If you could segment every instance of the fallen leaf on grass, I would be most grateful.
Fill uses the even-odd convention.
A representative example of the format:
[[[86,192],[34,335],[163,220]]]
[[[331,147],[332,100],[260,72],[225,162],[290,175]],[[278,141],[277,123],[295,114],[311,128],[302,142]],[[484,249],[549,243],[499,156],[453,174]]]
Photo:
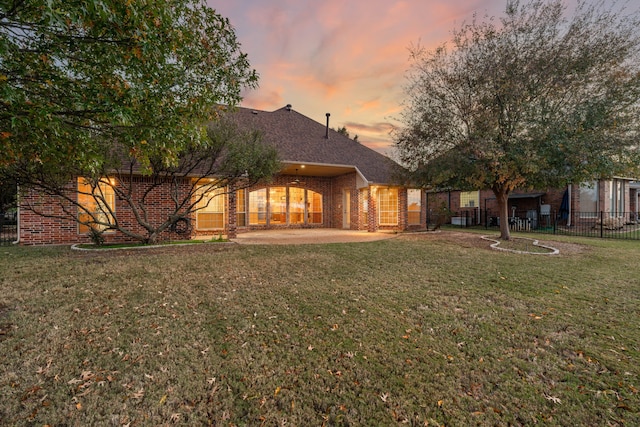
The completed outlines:
[[[560,398],[554,396],[548,395],[545,393],[544,395],[545,399],[546,399],[556,404],[561,404],[562,402]]]
[[[132,396],[133,399],[141,399],[144,397],[144,393],[145,393],[143,388],[140,388],[138,391],[133,393]]]
[[[47,364],[46,367],[39,367],[36,372],[36,373],[41,375],[44,374],[48,373],[48,371],[52,363],[52,359],[49,359]]]
[[[93,391],[89,388],[88,388],[83,392],[78,394],[74,397],[82,397],[87,395]]]

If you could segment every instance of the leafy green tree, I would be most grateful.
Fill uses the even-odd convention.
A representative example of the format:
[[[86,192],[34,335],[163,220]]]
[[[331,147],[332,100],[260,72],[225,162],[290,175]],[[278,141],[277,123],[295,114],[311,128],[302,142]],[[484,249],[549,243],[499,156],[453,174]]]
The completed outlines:
[[[2,217],[6,215],[4,214],[10,213],[15,210],[16,206],[18,190],[17,192],[17,186],[14,180],[8,179],[4,179],[0,176],[0,221],[2,221]]]
[[[150,167],[150,160],[160,158],[167,165],[176,164],[182,152],[207,140],[204,124],[214,118],[216,104],[234,105],[239,101],[242,88],[257,85],[257,75],[241,51],[233,29],[228,20],[209,8],[203,0],[1,0],[0,8],[0,167],[15,167],[55,173],[64,170],[80,171],[85,175],[97,175],[108,160],[112,145],[115,141],[144,167]]]
[[[207,6],[203,0],[0,0],[0,170],[7,179],[18,181],[22,190],[32,189],[55,196],[66,206],[73,206],[66,214],[96,230],[117,229],[135,239],[147,242],[155,241],[162,232],[195,210],[199,199],[194,191],[215,175],[217,186],[243,185],[271,174],[276,164],[274,151],[261,145],[257,135],[244,134],[226,123],[216,125],[222,110],[217,105],[234,106],[241,98],[241,89],[257,86],[257,75],[242,52],[230,22]],[[113,183],[113,191],[129,208],[137,220],[137,226],[123,224],[114,212],[77,214],[83,209],[75,192],[69,193],[69,185],[79,175],[92,185],[85,196],[94,199],[94,206],[108,207],[100,188]],[[160,223],[154,222],[149,214],[152,194],[165,185],[172,186],[172,210]],[[141,174],[146,175],[153,184],[141,197],[134,197],[132,181]],[[177,184],[189,181],[187,189]],[[206,123],[215,123],[207,131]]]
[[[497,21],[492,18],[476,19],[453,32],[452,48],[444,45],[430,52],[416,45],[411,50],[412,65],[406,88],[407,99],[395,140],[400,159],[408,166],[414,180],[431,187],[469,189],[491,188],[496,196],[500,211],[501,238],[509,239],[507,202],[510,192],[516,189],[559,187],[569,183],[608,177],[638,165],[638,128],[640,85],[638,13],[626,13],[619,5],[607,6],[601,1],[594,5],[580,1],[574,14],[568,18],[566,5],[560,0],[532,0],[527,2],[508,0],[505,15]]]

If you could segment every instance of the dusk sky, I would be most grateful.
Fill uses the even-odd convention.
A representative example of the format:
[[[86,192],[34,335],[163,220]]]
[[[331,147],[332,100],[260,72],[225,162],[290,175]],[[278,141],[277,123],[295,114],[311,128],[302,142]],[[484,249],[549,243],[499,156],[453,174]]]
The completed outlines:
[[[472,20],[474,12],[480,16],[487,15],[501,16],[507,0],[355,0],[207,0],[209,5],[229,19],[242,46],[242,51],[248,54],[251,65],[260,75],[259,88],[245,93],[242,106],[270,112],[291,103],[296,111],[321,123],[326,121],[325,113],[331,113],[330,127],[336,129],[345,125],[351,137],[357,134],[360,142],[381,152],[389,153],[392,142],[389,132],[401,110],[406,71],[410,65],[408,47],[418,42],[428,48],[434,48],[450,39],[452,30]]]

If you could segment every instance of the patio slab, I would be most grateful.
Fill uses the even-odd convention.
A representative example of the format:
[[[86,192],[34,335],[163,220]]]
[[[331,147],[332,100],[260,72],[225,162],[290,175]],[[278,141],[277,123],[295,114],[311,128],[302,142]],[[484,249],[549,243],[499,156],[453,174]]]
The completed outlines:
[[[388,239],[396,237],[397,233],[359,231],[335,229],[282,229],[280,230],[272,230],[254,231],[243,233],[239,233],[232,241],[242,244],[266,244],[281,245],[304,244],[340,243],[367,242]]]

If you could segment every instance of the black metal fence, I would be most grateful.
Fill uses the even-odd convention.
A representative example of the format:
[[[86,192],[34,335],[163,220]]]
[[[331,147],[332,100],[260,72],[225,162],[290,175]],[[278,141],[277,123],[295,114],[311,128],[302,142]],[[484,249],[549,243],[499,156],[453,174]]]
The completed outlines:
[[[618,213],[604,212],[560,212],[551,211],[545,213],[535,210],[527,211],[510,211],[509,226],[512,231],[516,231],[547,234],[619,239],[640,240],[640,218],[636,212],[622,212]],[[470,227],[490,229],[498,229],[500,225],[499,213],[493,211],[476,209],[457,212],[429,212],[427,216],[427,227],[432,229],[445,224],[460,228]]]
[[[6,213],[0,212],[0,245],[9,245],[16,241],[18,237],[17,234],[17,216],[15,212],[10,213]]]

